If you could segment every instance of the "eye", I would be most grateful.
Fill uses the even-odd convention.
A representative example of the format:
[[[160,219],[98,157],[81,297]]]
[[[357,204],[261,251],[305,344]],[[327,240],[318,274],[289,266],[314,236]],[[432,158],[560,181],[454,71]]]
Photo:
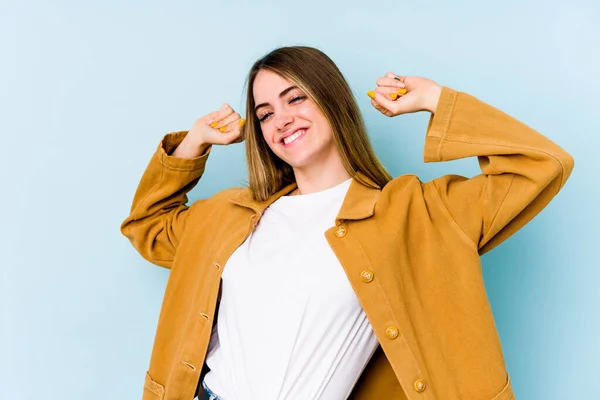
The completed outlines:
[[[259,118],[259,122],[261,123],[265,121],[271,114],[272,116],[272,113],[270,112],[268,112],[264,114],[263,115],[258,117]]]
[[[307,98],[307,96],[299,94],[295,94],[289,99],[288,104],[293,104],[301,102]],[[259,123],[262,123],[266,121],[273,113],[274,112],[267,112],[265,113],[257,116]]]
[[[296,103],[305,99],[306,99],[306,96],[302,95],[295,95],[290,99],[289,103]]]

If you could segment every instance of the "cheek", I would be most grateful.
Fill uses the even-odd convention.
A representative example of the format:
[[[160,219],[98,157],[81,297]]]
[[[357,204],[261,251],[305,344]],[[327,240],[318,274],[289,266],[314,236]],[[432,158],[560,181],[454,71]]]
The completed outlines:
[[[333,135],[329,122],[323,114],[318,108],[314,107],[313,108],[306,110],[305,118],[311,121],[313,125],[315,125],[320,133],[319,135],[322,139],[327,140],[332,139]]]
[[[313,122],[317,122],[320,118],[320,114],[319,110],[315,106],[311,104],[307,104],[300,107],[296,110],[296,117]]]
[[[275,133],[273,129],[269,126],[271,124],[266,124],[261,127],[262,135],[263,140],[266,142],[267,146],[273,150],[275,146],[273,142]]]

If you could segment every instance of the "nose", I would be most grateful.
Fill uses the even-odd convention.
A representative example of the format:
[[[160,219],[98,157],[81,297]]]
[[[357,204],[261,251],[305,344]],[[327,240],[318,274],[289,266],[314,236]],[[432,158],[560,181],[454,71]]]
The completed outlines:
[[[276,128],[280,131],[284,131],[293,123],[294,119],[294,118],[289,112],[285,110],[282,110],[276,113],[275,114],[275,124]]]

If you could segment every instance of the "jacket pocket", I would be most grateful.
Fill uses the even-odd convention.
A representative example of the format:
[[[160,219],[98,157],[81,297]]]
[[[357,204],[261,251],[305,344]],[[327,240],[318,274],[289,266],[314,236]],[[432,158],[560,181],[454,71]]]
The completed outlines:
[[[507,381],[503,389],[495,396],[490,400],[515,400],[514,392],[513,391],[511,381],[509,376],[508,375],[507,380]]]
[[[144,390],[143,396],[142,400],[163,400],[165,391],[164,386],[154,381],[148,372],[147,372],[145,377]]]

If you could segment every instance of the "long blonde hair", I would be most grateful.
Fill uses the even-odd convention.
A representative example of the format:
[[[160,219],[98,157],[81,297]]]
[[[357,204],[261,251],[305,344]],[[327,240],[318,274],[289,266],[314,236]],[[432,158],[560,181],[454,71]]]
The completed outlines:
[[[246,123],[243,133],[245,137],[250,189],[255,200],[264,201],[270,196],[295,180],[292,167],[275,155],[264,140],[259,121],[254,112],[255,104],[253,93],[253,85],[258,72],[263,69],[274,72],[298,86],[319,108],[331,125],[335,143],[344,167],[350,176],[355,177],[358,171],[370,180],[361,182],[367,186],[383,188],[392,178],[379,161],[372,148],[359,108],[348,84],[342,74],[334,63],[326,54],[315,48],[300,46],[292,46],[275,49],[255,62],[248,74],[246,110]]]

